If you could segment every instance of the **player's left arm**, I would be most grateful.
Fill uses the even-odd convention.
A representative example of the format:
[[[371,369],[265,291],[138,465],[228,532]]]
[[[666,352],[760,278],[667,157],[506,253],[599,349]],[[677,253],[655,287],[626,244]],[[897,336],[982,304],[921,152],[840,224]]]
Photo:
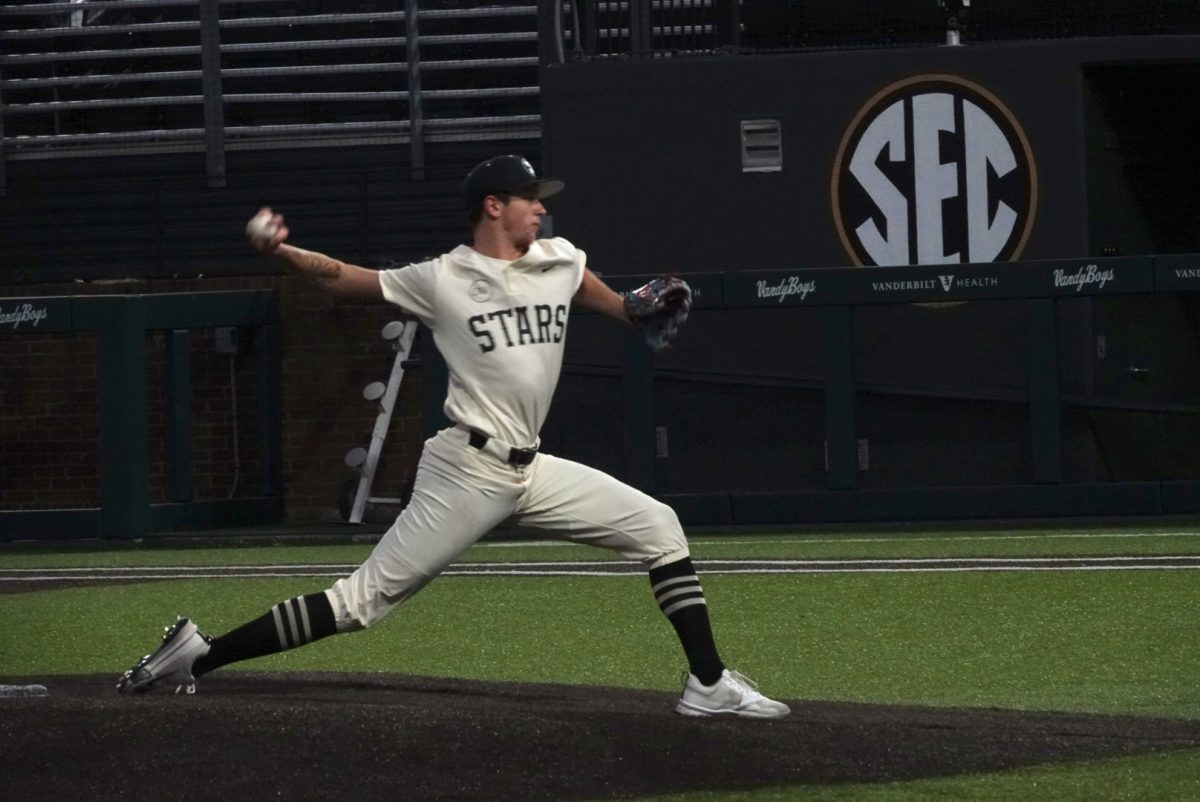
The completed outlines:
[[[641,332],[649,347],[656,352],[666,349],[676,337],[680,327],[687,319],[692,301],[692,291],[683,279],[675,275],[662,276],[635,290],[624,293],[615,292],[590,270],[585,267],[582,281],[572,301],[582,307],[632,324]]]
[[[609,287],[592,271],[584,267],[582,281],[573,298],[573,304],[592,311],[607,315],[627,323],[631,322],[625,308],[624,297]]]

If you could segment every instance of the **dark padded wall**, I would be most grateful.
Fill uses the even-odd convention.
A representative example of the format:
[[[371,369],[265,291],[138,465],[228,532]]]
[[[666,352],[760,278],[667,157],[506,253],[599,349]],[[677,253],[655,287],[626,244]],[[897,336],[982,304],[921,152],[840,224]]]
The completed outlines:
[[[568,181],[568,190],[552,201],[557,231],[587,250],[592,268],[610,275],[829,267],[853,264],[834,226],[830,177],[842,136],[866,101],[889,84],[917,75],[950,74],[983,86],[1011,110],[1028,139],[1037,167],[1038,209],[1021,260],[1102,255],[1109,240],[1098,233],[1139,225],[1119,222],[1130,210],[1158,222],[1167,203],[1154,204],[1153,180],[1169,164],[1152,144],[1177,141],[1156,130],[1173,121],[1142,112],[1169,105],[1170,85],[1150,74],[1093,72],[1097,66],[1161,60],[1178,85],[1189,85],[1179,65],[1195,63],[1195,37],[1159,37],[795,53],[764,56],[565,64],[542,69],[546,169]],[[1028,308],[1025,302],[988,302],[946,307],[899,305],[858,309],[854,322],[858,437],[866,441],[862,488],[1029,483],[1031,462],[1026,351]],[[658,460],[658,488],[666,492],[823,488],[822,355],[815,321],[806,312],[695,312],[677,351],[659,358],[655,422],[668,430],[669,454]],[[1200,460],[1170,445],[1181,436],[1195,437],[1197,326],[1190,296],[1059,301],[1057,314],[1063,418],[1063,481],[1082,482],[1199,476]],[[741,171],[740,121],[776,118],[782,125],[782,171],[765,173]],[[1146,223],[1121,254],[1192,250],[1171,221]],[[592,409],[619,409],[619,384],[591,378],[586,401]],[[600,440],[615,434],[599,415],[570,421],[575,440],[590,428]],[[1196,183],[1177,182],[1174,207],[1198,208]],[[1124,159],[1112,160],[1113,141],[1125,142]],[[590,352],[576,328],[578,355]],[[616,449],[606,467],[620,467]]]
[[[1083,193],[1082,118],[1078,97],[1077,62],[1056,46],[979,45],[973,48],[820,52],[749,58],[567,65],[543,70],[548,168],[569,178],[570,190],[554,202],[559,230],[583,242],[598,269],[629,273],[664,269],[711,270],[846,266],[851,263],[833,226],[830,197],[831,171],[843,133],[863,103],[890,83],[913,75],[954,73],[986,86],[1004,101],[1023,125],[1033,147],[1043,190],[1042,205],[1023,258],[1077,257],[1086,247]],[[775,118],[782,123],[783,172],[742,173],[740,159],[740,120]]]
[[[245,247],[243,225],[262,204],[285,212],[298,244],[372,266],[389,261],[405,262],[434,255],[465,240],[469,234],[459,198],[460,180],[470,166],[495,152],[496,143],[470,142],[430,147],[430,166],[423,181],[412,179],[405,148],[334,148],[227,153],[228,186],[207,188],[203,173],[203,155],[125,156],[49,161],[12,161],[8,166],[8,192],[0,200],[0,283],[253,274],[268,268]],[[524,150],[536,158],[537,142],[504,142],[503,148]]]

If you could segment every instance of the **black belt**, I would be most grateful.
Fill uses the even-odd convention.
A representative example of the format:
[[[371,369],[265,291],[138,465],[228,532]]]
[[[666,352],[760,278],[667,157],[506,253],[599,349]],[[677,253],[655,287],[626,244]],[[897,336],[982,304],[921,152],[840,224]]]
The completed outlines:
[[[537,453],[537,448],[522,449],[511,447],[505,462],[515,466],[522,466],[529,465],[534,459]],[[474,430],[469,431],[469,445],[480,450],[484,449],[490,438],[486,435]]]

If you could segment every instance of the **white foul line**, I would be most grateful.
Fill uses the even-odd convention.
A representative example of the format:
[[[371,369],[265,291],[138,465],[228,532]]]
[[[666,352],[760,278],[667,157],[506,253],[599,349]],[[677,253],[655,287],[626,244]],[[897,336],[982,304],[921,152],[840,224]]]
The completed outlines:
[[[978,534],[941,536],[937,535],[908,536],[894,535],[875,537],[794,537],[774,538],[755,535],[699,536],[687,538],[692,546],[741,546],[760,543],[781,544],[895,543],[951,541],[1007,541],[1049,539],[1097,539],[1120,538],[1187,537],[1200,537],[1200,530],[1195,531],[1147,532],[1092,532],[1072,533],[1042,532],[1034,534],[1002,534],[992,535]],[[586,547],[585,545],[562,540],[547,539],[539,540],[485,541],[474,545],[479,548],[575,547]]]
[[[1043,563],[1082,562],[1149,562],[1171,560],[1200,561],[1200,555],[1186,554],[1168,554],[1164,555],[1122,555],[1019,557],[995,556],[987,557],[837,558],[804,559],[800,558],[780,559],[741,558],[737,559],[696,559],[692,562],[697,566],[744,565],[851,565],[884,563],[898,565],[948,563]],[[11,568],[0,568],[0,573],[73,572],[91,573],[148,571],[177,572],[192,570],[259,571],[297,569],[312,569],[353,571],[359,564],[341,563],[278,563],[274,564],[240,564],[133,566],[98,566]],[[637,566],[643,564],[634,560],[601,559],[596,560],[546,561],[459,562],[453,565],[472,568],[550,566]]]
[[[1200,570],[1200,556],[1190,555],[1143,556],[972,558],[923,558],[822,560],[698,560],[694,563],[707,574],[817,574],[840,573],[951,573],[1019,571]],[[0,582],[189,579],[273,578],[343,576],[354,570],[355,566],[335,564],[305,565],[125,567],[31,568],[0,569]],[[627,576],[639,573],[643,565],[636,561],[600,560],[596,561],[578,561],[459,563],[442,573],[448,576]]]

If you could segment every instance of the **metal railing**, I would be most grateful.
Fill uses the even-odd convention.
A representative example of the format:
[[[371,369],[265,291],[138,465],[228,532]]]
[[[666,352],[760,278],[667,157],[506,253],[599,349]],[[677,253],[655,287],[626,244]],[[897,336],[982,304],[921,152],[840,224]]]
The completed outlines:
[[[423,173],[425,142],[539,138],[539,64],[584,60],[659,58],[824,47],[939,42],[952,11],[967,40],[1141,32],[1165,33],[1200,30],[1200,13],[1193,3],[1151,0],[1139,5],[1099,0],[1084,14],[1074,7],[1035,8],[1009,0],[979,4],[963,16],[964,0],[912,0],[894,5],[885,20],[869,2],[826,4],[756,0],[525,0],[354,0],[344,3],[290,0],[62,0],[55,2],[0,1],[0,194],[5,190],[4,161],[134,153],[207,152],[209,183],[224,183],[224,151],[364,144],[409,144],[414,175]]]
[[[552,49],[544,55],[551,62],[616,59],[666,58],[684,55],[701,55],[736,50],[739,42],[741,0],[565,0],[560,5],[553,0],[543,2],[543,29],[558,33]]]
[[[758,54],[816,49],[969,44],[973,42],[1078,37],[1200,33],[1200,3],[1177,0],[1091,0],[1085,3],[1033,3],[1022,0],[901,0],[881,4],[867,0],[813,1],[803,0],[562,0],[566,9],[555,8],[553,0],[546,0],[547,30],[557,31],[556,52],[548,54],[551,61],[667,58],[718,53]]]
[[[87,0],[0,6],[0,191],[3,187],[3,160],[139,153],[207,151],[209,184],[224,185],[224,151],[354,144],[410,144],[414,174],[424,172],[423,142],[539,137],[537,5],[424,0],[369,0],[331,5],[339,10],[324,14],[322,2],[299,3],[289,0]]]

